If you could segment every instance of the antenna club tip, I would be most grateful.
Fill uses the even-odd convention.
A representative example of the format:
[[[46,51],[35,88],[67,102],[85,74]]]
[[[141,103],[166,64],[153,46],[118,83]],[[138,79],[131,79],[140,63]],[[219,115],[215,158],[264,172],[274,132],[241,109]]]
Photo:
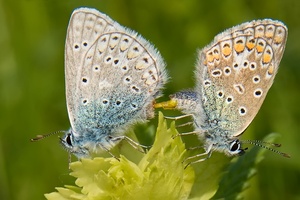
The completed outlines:
[[[276,147],[281,147],[281,144],[275,143],[271,144]]]
[[[30,141],[33,142],[43,139],[45,137],[42,135],[38,135],[34,138],[31,138]]]
[[[287,158],[291,158],[292,157],[288,154],[284,153],[282,153],[283,156]]]

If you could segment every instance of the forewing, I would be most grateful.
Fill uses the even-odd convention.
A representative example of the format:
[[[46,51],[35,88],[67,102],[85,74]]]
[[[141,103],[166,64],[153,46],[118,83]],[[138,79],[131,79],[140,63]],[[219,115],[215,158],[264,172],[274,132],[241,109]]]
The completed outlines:
[[[104,132],[118,131],[124,127],[121,125],[127,125],[139,120],[145,120],[148,116],[153,114],[152,107],[152,101],[157,98],[163,86],[167,79],[164,62],[160,55],[149,42],[145,40],[134,32],[122,27],[107,16],[93,9],[84,9],[75,10],[70,21],[66,45],[66,73],[67,99],[69,115],[72,127],[77,132],[100,129]]]
[[[279,64],[283,54],[287,37],[287,27],[281,22],[268,19],[263,19],[242,24],[227,30],[216,36],[213,42],[199,52],[199,57],[196,75],[200,81],[197,84],[196,89],[200,94],[204,111],[208,122],[214,122],[221,129],[232,132],[232,136],[236,136],[242,133],[254,118],[262,104],[279,68]]]
[[[75,110],[78,104],[78,96],[80,92],[79,90],[78,92],[80,75],[82,71],[83,63],[87,52],[90,48],[103,33],[113,30],[118,29],[110,18],[94,9],[86,8],[80,8],[73,11],[68,26],[65,47],[65,65],[66,93],[67,105],[70,122],[72,127],[74,126],[75,119]]]

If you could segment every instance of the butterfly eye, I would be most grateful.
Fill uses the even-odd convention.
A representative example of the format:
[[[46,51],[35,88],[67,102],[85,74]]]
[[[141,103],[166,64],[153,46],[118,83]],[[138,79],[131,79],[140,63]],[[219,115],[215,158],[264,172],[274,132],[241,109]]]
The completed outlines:
[[[233,143],[230,144],[230,151],[233,153],[239,153],[240,149],[240,145],[239,140],[235,140],[231,142]]]
[[[71,138],[71,134],[68,134],[66,138],[66,141],[68,145],[72,146]]]

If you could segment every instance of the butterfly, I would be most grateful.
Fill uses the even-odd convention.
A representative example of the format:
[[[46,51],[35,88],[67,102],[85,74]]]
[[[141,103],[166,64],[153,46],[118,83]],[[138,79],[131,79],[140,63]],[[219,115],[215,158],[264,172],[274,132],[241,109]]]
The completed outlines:
[[[155,103],[155,108],[176,109],[181,110],[185,115],[174,118],[177,119],[188,116],[192,116],[195,131],[180,135],[196,134],[204,143],[205,152],[190,158],[197,158],[207,156],[195,162],[200,162],[210,157],[213,151],[218,151],[230,156],[243,154],[245,150],[241,148],[241,143],[249,143],[264,147],[288,157],[288,155],[262,145],[265,142],[253,141],[240,141],[239,138],[251,122],[258,112],[272,84],[279,67],[279,64],[283,55],[287,38],[287,28],[282,22],[269,19],[264,19],[244,23],[240,25],[233,27],[217,35],[211,43],[198,52],[198,58],[195,75],[196,83],[196,87],[191,90],[180,91],[170,96],[170,100],[166,102]]]
[[[116,145],[120,140],[125,140],[134,145],[140,145],[131,139],[125,136],[126,130],[132,125],[139,122],[144,122],[148,119],[154,117],[153,101],[161,95],[161,91],[168,78],[163,59],[158,51],[147,41],[135,32],[124,27],[119,24],[106,15],[92,8],[78,8],[72,13],[67,30],[67,34],[65,46],[65,74],[67,106],[71,127],[61,139],[61,143],[65,149],[79,158],[86,157],[90,157],[102,150],[108,151]],[[32,140],[38,140],[38,137]]]

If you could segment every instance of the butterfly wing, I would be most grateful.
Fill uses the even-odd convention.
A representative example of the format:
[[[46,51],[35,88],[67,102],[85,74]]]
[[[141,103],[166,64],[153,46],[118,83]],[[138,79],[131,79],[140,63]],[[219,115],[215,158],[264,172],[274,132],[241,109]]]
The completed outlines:
[[[94,9],[84,8],[79,8],[72,13],[67,33],[67,38],[65,52],[65,63],[67,103],[70,121],[75,133],[93,132],[100,129],[103,134],[107,134],[113,131],[123,131],[124,126],[140,120],[144,120],[153,114],[152,107],[152,101],[160,95],[160,91],[167,79],[164,62],[161,56],[150,43],[134,32],[124,28],[105,15]]]
[[[287,27],[281,22],[268,19],[264,19],[241,24],[225,31],[215,37],[214,41],[199,52],[199,56],[196,75],[199,80],[196,87],[196,90],[202,98],[203,118],[208,122],[209,126],[216,126],[223,130],[231,132],[233,136],[237,136],[242,133],[251,122],[260,108],[273,81],[278,70],[280,61],[283,55],[284,50],[287,37]]]

